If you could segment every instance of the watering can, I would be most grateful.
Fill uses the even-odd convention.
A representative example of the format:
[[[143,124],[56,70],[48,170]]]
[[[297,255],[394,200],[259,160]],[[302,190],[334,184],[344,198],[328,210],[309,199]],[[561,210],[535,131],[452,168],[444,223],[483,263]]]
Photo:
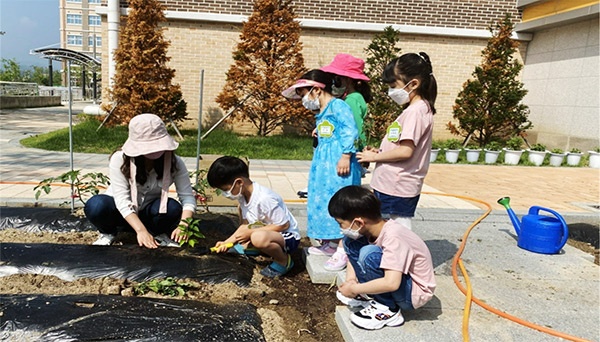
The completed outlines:
[[[521,222],[509,205],[510,197],[502,197],[497,202],[505,207],[507,211],[518,236],[518,241],[517,245],[521,248],[532,252],[544,254],[554,254],[558,253],[567,241],[569,234],[567,225],[563,217],[555,211],[550,209],[538,206],[532,206],[529,210],[528,214],[523,216]],[[545,211],[555,216],[540,215],[540,211]]]

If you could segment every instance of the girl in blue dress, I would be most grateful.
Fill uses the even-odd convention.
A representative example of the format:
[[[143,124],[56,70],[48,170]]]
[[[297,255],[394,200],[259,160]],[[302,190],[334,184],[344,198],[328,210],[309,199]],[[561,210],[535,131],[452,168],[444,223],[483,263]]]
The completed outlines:
[[[332,196],[340,189],[349,185],[361,185],[361,167],[355,156],[356,150],[355,144],[358,139],[358,133],[351,108],[342,100],[334,97],[332,93],[333,75],[320,70],[314,69],[303,75],[294,85],[283,92],[284,96],[293,99],[302,99],[302,103],[307,109],[316,113],[316,126],[315,133],[319,141],[314,152],[309,174],[307,211],[308,217],[307,236],[321,241],[321,247],[310,247],[309,254],[325,255],[332,256],[325,264],[326,270],[329,265],[338,264],[347,258],[343,250],[337,251],[337,246],[342,236],[339,225],[328,213],[328,203]]]

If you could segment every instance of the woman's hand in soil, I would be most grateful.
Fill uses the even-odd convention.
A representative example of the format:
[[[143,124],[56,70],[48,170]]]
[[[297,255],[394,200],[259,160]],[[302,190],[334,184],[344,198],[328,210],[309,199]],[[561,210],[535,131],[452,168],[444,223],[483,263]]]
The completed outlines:
[[[340,176],[345,176],[349,174],[350,172],[350,154],[342,154],[342,156],[339,160],[337,164],[337,174]]]
[[[178,227],[174,229],[171,235],[171,239],[178,243],[182,242],[187,240],[185,234],[183,234],[183,233],[179,227]]]
[[[138,232],[137,234],[137,238],[139,246],[141,246],[152,249],[158,248],[158,244],[152,235],[147,231],[143,232]]]

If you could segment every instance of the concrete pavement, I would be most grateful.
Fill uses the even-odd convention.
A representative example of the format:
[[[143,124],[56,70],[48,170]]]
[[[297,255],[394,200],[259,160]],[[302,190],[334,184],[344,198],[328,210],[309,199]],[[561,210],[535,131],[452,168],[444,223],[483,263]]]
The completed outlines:
[[[532,205],[546,206],[560,212],[568,223],[582,223],[598,225],[600,196],[599,186],[600,170],[584,167],[568,168],[480,165],[464,165],[432,164],[412,228],[424,239],[432,252],[438,286],[434,299],[423,308],[405,315],[407,322],[401,327],[369,332],[354,327],[348,320],[350,312],[341,305],[334,313],[346,341],[453,341],[461,339],[461,331],[464,297],[453,282],[450,269],[451,261],[460,244],[464,231],[483,212],[480,205],[461,198],[434,195],[438,193],[473,197],[491,204],[494,210],[472,233],[462,258],[473,284],[474,295],[500,310],[571,335],[594,341],[600,340],[599,270],[592,257],[568,245],[557,255],[536,254],[517,247],[514,230],[505,212],[495,201],[501,196],[511,196],[511,206],[521,215]],[[35,205],[33,188],[40,180],[69,171],[69,153],[23,148],[18,141],[24,137],[68,126],[67,107],[8,110],[0,111],[0,206]],[[281,194],[297,217],[301,226],[306,226],[306,206],[295,192],[306,187],[310,161],[250,160],[251,178]],[[558,338],[515,324],[473,305],[469,331],[474,341],[554,341]],[[107,172],[108,155],[75,153],[74,168],[87,172]],[[58,188],[39,200],[37,205],[52,206],[69,199],[69,188]],[[232,203],[217,197],[212,204],[221,208]],[[203,155],[202,168],[207,167],[215,156]],[[194,170],[196,162],[194,158],[185,158],[187,166]],[[85,104],[74,105],[74,113],[79,113]],[[370,175],[363,182],[368,184]]]

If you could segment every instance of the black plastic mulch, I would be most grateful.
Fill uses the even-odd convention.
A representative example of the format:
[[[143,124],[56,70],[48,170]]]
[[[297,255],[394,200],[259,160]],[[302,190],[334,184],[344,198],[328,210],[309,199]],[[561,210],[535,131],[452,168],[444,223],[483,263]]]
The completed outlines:
[[[0,340],[29,341],[216,341],[265,341],[261,326],[261,320],[254,306],[240,302],[219,305],[211,303],[181,300],[112,296],[88,296],[0,295],[0,306],[2,314],[2,323],[0,327]]]

